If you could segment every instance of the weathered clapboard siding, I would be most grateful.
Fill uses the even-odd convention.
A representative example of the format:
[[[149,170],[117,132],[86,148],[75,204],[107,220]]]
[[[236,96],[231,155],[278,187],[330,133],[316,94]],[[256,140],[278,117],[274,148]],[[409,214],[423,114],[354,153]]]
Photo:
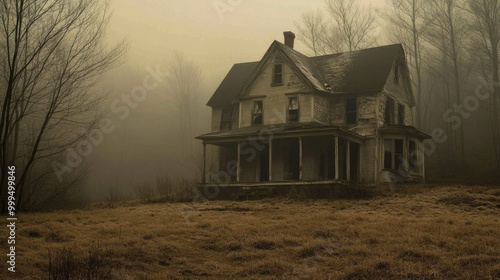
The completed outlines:
[[[214,132],[220,131],[220,127],[221,115],[222,109],[220,108],[212,108],[211,128],[211,131]]]
[[[314,102],[313,108],[314,110],[313,115],[314,117],[314,121],[327,125],[330,124],[330,117],[331,119],[330,112],[330,98],[323,95],[316,94],[313,96]]]
[[[384,122],[385,111],[386,97],[394,98],[395,104],[395,110],[394,115],[397,119],[398,113],[398,104],[405,105],[405,125],[413,125],[412,111],[411,102],[411,95],[410,82],[407,76],[407,73],[401,61],[404,58],[399,58],[394,64],[384,87],[383,92],[385,96],[382,100],[381,98],[380,108],[381,118],[378,119],[382,122],[380,125]],[[399,81],[397,85],[395,82],[395,65],[398,64],[399,72]]]
[[[363,136],[374,136],[376,133],[376,125],[377,119],[376,112],[377,98],[377,94],[371,94],[367,95],[362,95],[357,98],[357,125],[352,128],[351,130]]]
[[[299,121],[304,123],[305,122],[311,122],[313,119],[312,113],[313,96],[310,94],[301,94],[299,97]]]
[[[251,119],[254,100],[263,100],[263,121],[264,125],[271,124],[286,123],[288,98],[296,93],[299,97],[299,102],[300,122],[306,122],[311,121],[311,98],[309,94],[301,94],[312,90],[295,74],[291,67],[282,60],[278,54],[274,54],[265,64],[263,69],[250,87],[247,95],[241,100],[240,104],[241,114],[240,127],[246,127],[251,126]],[[275,63],[281,63],[283,66],[282,70],[283,80],[282,85],[276,86],[272,85],[273,69]]]

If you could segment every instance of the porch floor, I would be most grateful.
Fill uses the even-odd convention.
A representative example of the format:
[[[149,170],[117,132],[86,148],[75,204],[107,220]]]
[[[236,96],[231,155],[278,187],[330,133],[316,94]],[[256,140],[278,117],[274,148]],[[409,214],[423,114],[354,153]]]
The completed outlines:
[[[212,187],[255,187],[278,186],[287,186],[310,185],[347,185],[350,183],[345,180],[302,180],[300,181],[274,181],[252,182],[240,182],[218,183],[200,183],[199,186]]]

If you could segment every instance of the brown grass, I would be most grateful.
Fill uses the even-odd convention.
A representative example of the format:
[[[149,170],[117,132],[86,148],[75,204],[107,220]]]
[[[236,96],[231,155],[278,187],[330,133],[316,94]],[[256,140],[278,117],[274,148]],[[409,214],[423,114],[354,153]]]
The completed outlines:
[[[25,214],[18,216],[16,278],[37,279],[80,279],[499,279],[500,272],[500,187],[406,187],[368,199],[305,200],[271,199],[238,202],[230,201],[217,201],[199,204],[151,204],[123,203],[110,208],[99,205],[88,209],[47,213]],[[7,279],[8,273],[4,268],[0,274],[0,279]],[[3,237],[0,247],[6,250],[7,244]]]

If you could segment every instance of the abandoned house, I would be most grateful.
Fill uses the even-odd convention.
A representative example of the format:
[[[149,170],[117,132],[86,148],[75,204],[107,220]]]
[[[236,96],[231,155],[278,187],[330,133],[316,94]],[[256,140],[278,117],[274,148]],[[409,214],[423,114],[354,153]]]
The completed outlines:
[[[390,45],[356,51],[311,57],[294,50],[294,33],[287,31],[284,35],[284,44],[274,41],[260,61],[234,64],[207,104],[212,108],[211,132],[197,137],[203,142],[204,163],[202,183],[206,186],[217,184],[240,186],[254,186],[326,184],[357,182],[371,185],[395,180],[421,182],[425,179],[424,156],[421,141],[431,137],[413,127],[412,109],[415,104],[405,53],[401,44]]]

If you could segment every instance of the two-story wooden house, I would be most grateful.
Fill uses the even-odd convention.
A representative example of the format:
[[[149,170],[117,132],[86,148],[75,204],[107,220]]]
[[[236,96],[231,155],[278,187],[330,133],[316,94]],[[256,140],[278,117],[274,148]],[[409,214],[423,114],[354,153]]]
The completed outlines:
[[[422,140],[430,137],[412,126],[412,109],[415,104],[407,63],[402,45],[397,44],[343,53],[312,57],[308,57],[293,49],[295,34],[284,31],[285,44],[274,41],[260,61],[234,64],[207,104],[212,108],[212,118],[211,133],[196,137],[203,141],[204,159],[203,183],[241,186],[264,185],[325,184],[353,181],[370,184],[396,180],[405,181],[423,181],[425,176]]]

